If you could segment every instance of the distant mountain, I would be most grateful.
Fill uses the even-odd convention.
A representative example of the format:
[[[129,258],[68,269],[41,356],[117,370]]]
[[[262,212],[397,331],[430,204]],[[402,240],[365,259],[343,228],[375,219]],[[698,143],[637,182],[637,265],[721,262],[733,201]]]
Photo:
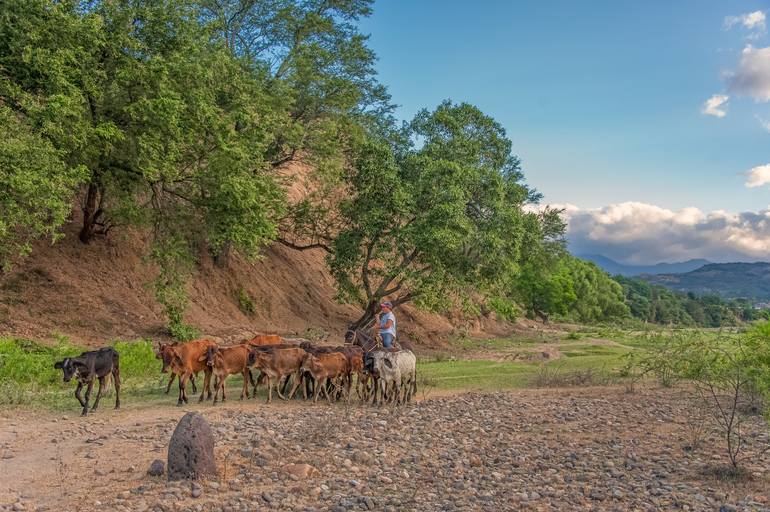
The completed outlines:
[[[628,265],[622,264],[602,255],[579,255],[578,257],[585,260],[591,261],[604,270],[612,275],[636,276],[644,274],[673,274],[690,272],[710,263],[707,259],[692,259],[687,261],[674,263],[660,263],[653,265]]]
[[[638,277],[651,283],[662,285],[670,289],[694,293],[699,295],[708,294],[718,294],[725,298],[746,298],[765,301],[770,300],[770,263],[762,262],[755,263],[738,263],[708,264],[693,271],[678,274],[674,273],[651,275],[643,275]]]

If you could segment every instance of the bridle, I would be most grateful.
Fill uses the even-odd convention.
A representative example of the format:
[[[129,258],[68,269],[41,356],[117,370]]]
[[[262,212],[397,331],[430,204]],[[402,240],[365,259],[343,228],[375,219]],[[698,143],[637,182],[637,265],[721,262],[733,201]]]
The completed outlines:
[[[352,344],[360,346],[365,354],[367,354],[377,349],[379,345],[378,341],[374,338],[368,335],[357,329],[348,329],[347,334],[352,334],[353,339]]]

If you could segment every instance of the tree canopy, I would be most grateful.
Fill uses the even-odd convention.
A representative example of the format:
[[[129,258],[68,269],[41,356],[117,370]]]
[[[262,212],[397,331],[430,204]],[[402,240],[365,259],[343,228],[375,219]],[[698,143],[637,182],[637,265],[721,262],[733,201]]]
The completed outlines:
[[[538,216],[524,211],[524,205],[537,199],[538,195],[524,184],[518,159],[511,152],[512,145],[500,124],[470,104],[455,104],[446,101],[432,111],[424,110],[402,128],[370,133],[358,150],[349,178],[348,196],[339,206],[343,227],[331,245],[330,265],[342,298],[360,304],[365,312],[355,325],[366,324],[376,311],[380,299],[390,295],[395,306],[412,300],[429,309],[441,309],[476,292],[488,292],[514,273],[528,218]]]

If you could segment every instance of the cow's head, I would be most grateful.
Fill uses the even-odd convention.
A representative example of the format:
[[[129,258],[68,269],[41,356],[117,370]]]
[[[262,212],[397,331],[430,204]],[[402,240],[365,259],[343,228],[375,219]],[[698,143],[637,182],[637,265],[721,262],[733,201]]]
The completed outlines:
[[[318,368],[320,364],[318,358],[314,355],[308,352],[303,358],[301,364],[300,370],[303,372],[309,372],[313,370]]]
[[[252,350],[249,355],[248,364],[250,367],[254,367],[258,369],[262,369],[269,358],[269,353],[263,350]]]
[[[218,353],[218,347],[209,346],[204,354],[199,358],[199,362],[205,361],[208,366],[213,367],[215,362],[216,356]]]
[[[166,374],[169,370],[169,367],[174,363],[178,356],[173,346],[169,345],[161,345],[157,357],[162,360],[162,367],[161,372]]]
[[[59,369],[63,371],[63,378],[64,382],[69,382],[73,377],[73,376],[77,377],[84,366],[82,362],[72,358],[65,358],[64,360],[56,362],[54,366],[55,369]]]
[[[365,364],[365,371],[376,378],[380,378],[383,373],[387,373],[388,371],[393,369],[393,363],[384,351],[377,351],[367,358]]]
[[[161,360],[163,359],[163,354],[165,350],[171,344],[167,344],[159,343],[158,346],[157,350],[155,352],[155,358]]]

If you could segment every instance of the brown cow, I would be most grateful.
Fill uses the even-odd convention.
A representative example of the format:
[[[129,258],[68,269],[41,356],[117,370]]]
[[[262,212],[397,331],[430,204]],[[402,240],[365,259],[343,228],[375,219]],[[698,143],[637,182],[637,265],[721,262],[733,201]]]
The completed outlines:
[[[207,339],[202,339],[179,344],[169,348],[173,353],[173,358],[171,362],[171,369],[179,375],[179,393],[178,406],[188,402],[186,392],[186,384],[188,379],[197,372],[203,371],[205,376],[203,388],[198,402],[203,401],[205,393],[207,398],[211,398],[211,379],[212,369],[206,363],[205,358],[201,361],[201,357],[205,355],[210,347],[218,347],[215,341]]]
[[[161,372],[166,373],[168,372],[174,357],[174,352],[170,348],[179,344],[181,342],[173,342],[165,344],[160,343],[158,349],[155,353],[156,359],[162,360],[162,367]],[[168,394],[175,377],[177,377],[177,373],[172,370],[165,393]],[[193,393],[197,393],[195,381],[196,374],[190,375],[190,381],[192,385]]]
[[[279,386],[284,376],[295,375],[295,382],[298,382],[299,373],[303,358],[307,354],[303,349],[296,347],[274,346],[264,350],[256,349],[252,349],[249,358],[248,366],[258,368],[266,378],[268,387],[268,397],[267,402],[271,403],[273,387],[275,387],[280,398],[286,400],[286,397],[282,394]]]
[[[260,346],[267,345],[282,344],[283,340],[281,336],[276,334],[258,334],[250,340],[244,343],[253,346]]]
[[[327,353],[320,353],[316,356],[309,354],[305,357],[300,370],[309,372],[315,381],[316,384],[313,396],[313,402],[317,403],[318,396],[322,390],[326,398],[331,405],[331,398],[327,389],[326,384],[330,381],[335,389],[339,389],[337,382],[338,378],[344,380],[349,367],[348,359],[345,355],[339,352],[331,352]],[[349,401],[349,393],[345,398]],[[297,385],[295,382],[295,389]]]
[[[320,346],[309,343],[304,343],[300,346],[309,353],[316,355],[335,352],[344,354],[348,362],[344,382],[346,393],[349,395],[352,384],[353,373],[357,375],[357,382],[356,391],[360,400],[362,397],[362,387],[365,377],[363,365],[364,353],[361,347],[348,345],[330,347],[328,346]],[[303,377],[307,375],[306,372],[302,372]]]
[[[204,361],[211,368],[216,380],[213,404],[216,404],[220,389],[222,393],[222,401],[226,401],[225,383],[228,376],[239,373],[243,375],[243,384],[240,400],[248,396],[248,386],[251,381],[251,374],[248,366],[248,362],[250,351],[249,345],[245,344],[226,347],[209,347],[207,351],[199,360]]]

